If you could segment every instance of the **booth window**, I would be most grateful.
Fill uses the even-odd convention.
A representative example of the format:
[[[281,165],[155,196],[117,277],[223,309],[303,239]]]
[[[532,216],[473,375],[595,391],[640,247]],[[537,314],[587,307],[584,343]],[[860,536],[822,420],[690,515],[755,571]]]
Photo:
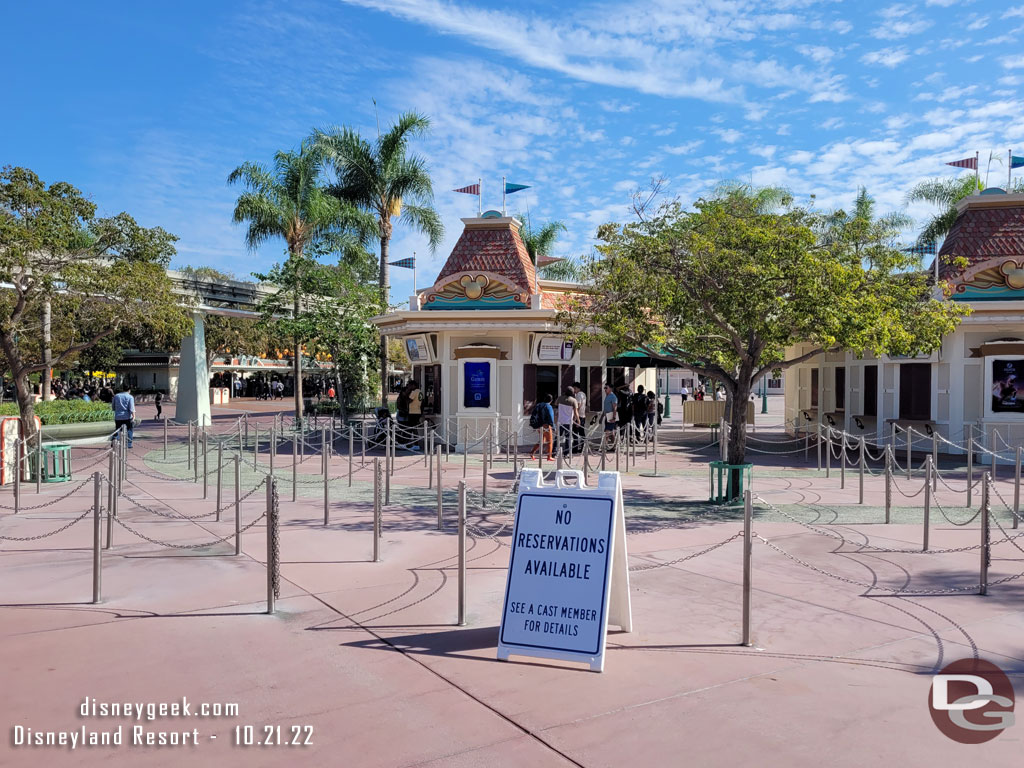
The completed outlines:
[[[538,401],[545,395],[551,395],[554,400],[559,396],[559,366],[555,366],[537,366],[536,371],[536,393]]]
[[[931,416],[931,363],[902,363],[900,369],[899,418],[907,420],[928,420]]]
[[[846,382],[846,371],[845,367],[835,367],[834,372],[835,411],[845,411]]]
[[[814,367],[811,371],[811,407],[816,409],[819,405],[819,369]]]
[[[869,365],[864,367],[863,406],[863,415],[868,416],[877,416],[877,399],[878,365]]]

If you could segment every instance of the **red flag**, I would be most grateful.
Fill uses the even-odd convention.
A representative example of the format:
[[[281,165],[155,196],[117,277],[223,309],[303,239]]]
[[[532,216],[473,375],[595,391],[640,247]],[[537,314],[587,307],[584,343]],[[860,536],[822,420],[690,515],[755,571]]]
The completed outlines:
[[[945,163],[947,165],[960,168],[966,168],[976,170],[978,169],[978,161],[977,157]]]
[[[459,193],[463,193],[476,195],[480,195],[480,184],[478,183],[461,188],[452,190],[454,192]]]

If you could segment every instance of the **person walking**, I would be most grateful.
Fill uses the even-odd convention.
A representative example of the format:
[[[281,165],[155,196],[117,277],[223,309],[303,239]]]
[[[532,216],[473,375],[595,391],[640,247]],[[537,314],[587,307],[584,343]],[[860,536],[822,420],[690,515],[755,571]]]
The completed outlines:
[[[544,452],[543,447],[546,441],[548,448],[547,452],[549,461],[553,461],[553,432],[555,420],[554,413],[551,403],[552,399],[550,394],[545,394],[540,397],[538,401],[533,407],[530,418],[530,424],[531,428],[538,430],[538,442],[531,451],[531,460],[536,459],[536,451],[540,448],[542,457]]]
[[[574,452],[578,453],[582,451],[582,446],[586,439],[587,405],[587,396],[583,390],[581,382],[577,381],[572,384],[573,397],[577,402],[577,411],[579,419],[579,423],[573,428],[574,436]]]
[[[156,409],[156,419],[157,421],[161,420],[162,414],[162,407],[163,395],[162,391],[157,391],[154,401]]]
[[[604,421],[604,433],[602,439],[603,443],[607,442],[609,437],[611,437],[611,443],[607,448],[614,449],[616,440],[615,433],[618,420],[618,399],[611,385],[606,383],[604,387],[604,397],[602,407],[602,413]]]
[[[688,387],[684,383],[681,389],[681,401],[684,406],[689,396],[690,391]]]
[[[559,450],[566,455],[570,455],[573,436],[574,427],[579,424],[578,402],[573,396],[572,386],[564,388],[562,396],[557,400],[558,414]]]
[[[115,437],[119,435],[122,427],[125,428],[128,449],[132,449],[133,441],[133,427],[135,415],[135,402],[133,397],[130,393],[130,386],[126,383],[121,386],[121,391],[112,397],[112,405],[116,429]]]

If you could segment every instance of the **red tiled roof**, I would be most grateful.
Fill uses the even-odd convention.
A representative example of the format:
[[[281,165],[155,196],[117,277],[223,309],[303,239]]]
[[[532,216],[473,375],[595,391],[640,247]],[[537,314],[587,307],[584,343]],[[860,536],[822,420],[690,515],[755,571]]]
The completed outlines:
[[[514,286],[529,294],[537,293],[536,271],[519,234],[517,225],[508,221],[479,219],[469,222],[437,278],[435,285],[439,285],[446,277],[460,273],[476,271],[493,273],[507,280]]]
[[[963,257],[968,261],[968,267],[992,259],[1003,257],[1024,260],[1024,200],[1018,202],[992,195],[989,201],[984,197],[969,200],[967,207],[960,213],[945,240],[939,253],[940,277],[948,278],[962,271],[950,264],[952,258]]]

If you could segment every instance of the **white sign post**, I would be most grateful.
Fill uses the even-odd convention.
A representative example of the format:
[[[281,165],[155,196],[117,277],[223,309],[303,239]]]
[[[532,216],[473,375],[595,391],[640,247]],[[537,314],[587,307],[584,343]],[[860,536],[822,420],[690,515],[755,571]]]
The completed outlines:
[[[607,626],[612,623],[628,633],[632,628],[621,482],[618,472],[599,472],[597,487],[585,487],[582,472],[575,470],[558,470],[554,486],[545,484],[539,469],[522,469],[497,655],[503,661],[514,655],[584,662],[594,671],[603,671]],[[575,476],[576,484],[570,485],[564,481]]]

